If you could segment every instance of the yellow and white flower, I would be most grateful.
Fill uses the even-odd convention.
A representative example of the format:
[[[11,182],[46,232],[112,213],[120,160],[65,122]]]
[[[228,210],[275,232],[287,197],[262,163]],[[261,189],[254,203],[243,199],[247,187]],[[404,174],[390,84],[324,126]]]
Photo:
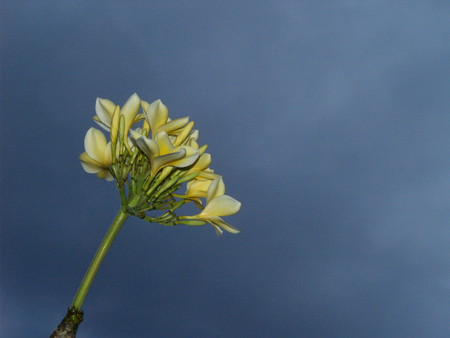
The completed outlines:
[[[141,103],[139,96],[135,92],[125,103],[121,109],[117,106],[111,101],[107,99],[97,98],[95,108],[96,112],[96,116],[93,117],[94,121],[104,129],[107,131],[110,131],[113,119],[114,114],[117,108],[119,108],[120,115],[124,115],[125,129],[125,136],[127,133],[131,126],[142,119],[142,115],[139,116],[138,113]],[[117,121],[119,120],[117,117]]]
[[[189,121],[189,117],[180,118],[172,120],[168,117],[168,108],[164,105],[160,99],[158,99],[150,104],[144,101],[141,102],[144,114],[145,119],[149,126],[152,133],[153,139],[156,135],[156,134],[162,131],[166,132],[168,135],[177,134],[177,131],[181,130]]]
[[[151,139],[132,130],[131,134],[140,150],[147,156],[151,164],[151,173],[153,177],[159,170],[165,167],[170,166],[181,168],[187,167],[193,164],[199,158],[199,151],[191,147],[187,146],[174,147],[167,133],[163,131],[156,134],[155,139]]]
[[[225,231],[238,234],[240,231],[224,221],[221,217],[236,214],[240,209],[242,203],[225,194],[225,186],[221,177],[209,168],[212,156],[206,152],[208,145],[198,146],[199,131],[194,129],[194,122],[185,117],[171,120],[168,115],[168,109],[159,99],[151,103],[141,100],[137,94],[133,94],[121,108],[109,100],[100,98],[96,99],[94,121],[110,134],[110,143],[99,129],[89,128],[84,139],[85,152],[80,155],[81,164],[84,170],[108,181],[117,180],[116,184],[121,194],[122,203],[128,207],[126,211],[150,222],[156,222],[166,225],[174,225],[182,223],[193,226],[199,226],[210,222],[219,236]],[[175,210],[190,202],[194,202],[201,211],[196,215],[190,216],[177,216]],[[164,210],[169,209],[156,218],[145,213],[152,210]],[[176,194],[176,191],[185,181],[187,185],[185,195]],[[138,128],[132,126],[140,120],[145,120]],[[143,113],[139,114],[141,107]]]
[[[107,131],[110,131],[111,123],[113,114],[117,106],[111,101],[107,99],[99,98],[96,99],[95,108],[96,114],[93,118],[94,121],[101,127]]]
[[[107,143],[105,136],[100,130],[91,127],[87,132],[84,140],[85,152],[80,155],[81,164],[84,170],[88,173],[94,173],[100,178],[110,181],[114,179],[109,170],[109,168],[112,163],[111,143]]]
[[[192,219],[197,219],[205,221],[211,224],[219,235],[223,234],[223,230],[235,234],[240,232],[240,231],[224,221],[220,216],[228,216],[237,213],[240,209],[241,203],[230,196],[224,194],[225,192],[225,186],[221,177],[218,177],[212,181],[209,186],[206,195],[206,206],[198,215],[181,217],[181,218]]]

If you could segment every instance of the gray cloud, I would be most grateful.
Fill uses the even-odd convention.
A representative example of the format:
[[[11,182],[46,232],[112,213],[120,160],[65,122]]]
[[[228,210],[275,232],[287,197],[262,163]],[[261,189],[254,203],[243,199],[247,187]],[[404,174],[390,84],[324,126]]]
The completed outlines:
[[[41,4],[2,3],[1,117],[2,159],[2,333],[6,336],[47,336],[63,315],[119,203],[115,187],[83,172],[78,160],[97,96],[109,98],[121,105],[135,91],[146,100],[163,99],[174,117],[190,115],[200,130],[200,141],[209,144],[214,169],[224,175],[228,193],[244,202],[242,211],[230,219],[243,233],[217,239],[212,228],[164,227],[131,219],[114,244],[85,303],[86,318],[80,329],[80,337],[137,336],[149,331],[156,337],[305,336],[442,337],[448,330],[448,218],[449,158],[445,155],[449,141],[448,89],[449,61],[447,4],[439,2],[418,4],[348,1],[341,4],[313,4],[291,1],[256,3],[173,2],[166,4],[131,2],[61,4],[48,1]]]

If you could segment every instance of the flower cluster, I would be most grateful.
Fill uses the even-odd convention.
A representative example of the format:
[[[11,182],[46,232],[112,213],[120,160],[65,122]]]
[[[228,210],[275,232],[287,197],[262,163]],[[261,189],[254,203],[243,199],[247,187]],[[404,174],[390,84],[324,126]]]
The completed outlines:
[[[126,212],[148,221],[170,226],[180,224],[199,226],[210,222],[219,236],[224,230],[232,233],[240,232],[224,221],[221,217],[235,214],[239,211],[241,203],[226,194],[222,177],[209,168],[211,161],[211,155],[206,153],[207,145],[199,146],[198,142],[199,132],[193,128],[195,123],[187,118],[169,119],[167,107],[159,100],[150,104],[140,99],[137,94],[133,94],[121,108],[110,100],[97,98],[95,108],[96,114],[93,118],[96,123],[110,134],[109,143],[100,129],[90,128],[87,132],[84,140],[85,152],[80,155],[81,165],[86,172],[95,174],[100,178],[115,182],[120,193],[122,205]],[[183,205],[192,201],[201,211],[196,215],[188,216],[177,216],[175,211]],[[187,187],[185,194],[176,193],[184,182]],[[151,212],[160,214],[155,216]]]

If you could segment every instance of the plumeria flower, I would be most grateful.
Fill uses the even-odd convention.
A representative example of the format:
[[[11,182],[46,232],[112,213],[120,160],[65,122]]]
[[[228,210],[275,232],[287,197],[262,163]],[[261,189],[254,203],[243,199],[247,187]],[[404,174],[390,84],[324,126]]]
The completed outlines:
[[[207,153],[203,153],[198,159],[192,167],[187,171],[185,175],[188,175],[195,172],[199,172],[200,177],[203,171],[207,169],[211,162],[211,155]],[[204,192],[204,196],[195,196],[196,197],[206,197],[206,192],[212,179],[209,179],[202,177],[199,180],[195,179],[188,182],[186,195],[191,196],[191,192],[198,190],[197,186],[201,186]],[[208,182],[202,182],[204,181],[210,181]]]
[[[206,196],[208,189],[212,182],[212,180],[206,179],[195,179],[193,180],[188,182],[187,186],[186,187],[186,195],[185,193],[186,198],[192,199],[197,198],[206,198]]]
[[[213,180],[221,176],[217,174],[212,169],[208,168],[207,168],[200,172],[200,174],[195,178],[198,179],[204,179]]]
[[[87,132],[84,140],[85,152],[80,155],[81,164],[84,170],[88,173],[95,173],[100,178],[106,179],[107,181],[111,181],[114,179],[109,170],[109,168],[112,163],[111,143],[107,143],[105,136],[100,130],[91,127]]]
[[[211,155],[206,153],[207,145],[198,146],[199,131],[194,129],[194,122],[187,117],[175,119],[169,119],[167,107],[159,100],[149,103],[140,99],[137,94],[132,94],[121,109],[110,100],[98,98],[96,102],[96,115],[93,119],[104,129],[110,131],[111,142],[107,143],[106,138],[100,130],[92,128],[87,132],[85,139],[85,152],[79,156],[85,171],[111,181],[115,178],[122,197],[122,202],[128,202],[129,211],[137,212],[139,217],[148,217],[142,214],[142,210],[157,209],[166,204],[172,207],[169,212],[157,218],[147,218],[168,225],[178,224],[184,219],[189,226],[209,222],[220,235],[224,230],[235,234],[240,231],[227,223],[220,217],[234,214],[239,211],[241,203],[225,194],[225,186],[221,177],[209,168],[211,161]],[[198,215],[177,217],[173,211],[188,202],[194,202],[201,211]],[[169,189],[187,182],[186,193],[181,195]],[[139,119],[145,119],[140,128],[130,129]],[[124,198],[126,185],[132,198]],[[141,199],[140,191],[145,191],[149,198]],[[137,114],[141,107],[144,114]],[[158,180],[153,179],[158,173]]]
[[[203,220],[211,224],[215,229],[218,235],[222,235],[223,230],[235,234],[240,232],[240,231],[224,221],[220,216],[228,216],[237,213],[240,209],[241,203],[230,196],[224,195],[225,191],[225,186],[221,177],[217,177],[209,186],[206,195],[206,206],[198,215],[192,216],[183,216],[179,218]]]
[[[193,164],[199,158],[199,151],[191,147],[186,146],[174,147],[167,133],[163,131],[156,134],[155,139],[150,139],[143,135],[132,130],[131,134],[140,150],[147,156],[151,164],[151,172],[153,177],[161,169],[165,167],[170,166],[181,168],[187,167]]]
[[[196,162],[195,162],[194,166],[187,171],[187,175],[188,174],[193,172],[202,171],[208,168],[212,161],[211,155],[208,153],[203,153],[203,155],[202,153]]]
[[[174,136],[174,140],[173,142],[175,146],[185,145],[189,139],[190,135],[191,135],[194,124],[194,122],[192,121],[188,123],[181,129],[179,129],[173,132]]]
[[[208,167],[211,162],[211,155],[207,153],[203,153],[191,168],[183,175],[187,176],[191,174],[196,174],[195,178],[188,181],[186,188],[186,193],[182,195],[175,194],[175,196],[193,201],[200,209],[203,209],[203,204],[201,198],[205,198],[210,185],[214,179],[220,177],[219,175],[214,173],[214,171],[208,168]]]
[[[213,179],[203,178],[198,178],[197,178],[188,182],[186,187],[186,191],[185,195],[179,196],[181,197],[193,201],[198,208],[203,210],[203,203],[201,198],[206,198],[207,192],[209,187],[213,181]]]
[[[172,120],[168,117],[168,110],[166,106],[158,99],[150,104],[144,101],[141,102],[144,113],[144,116],[146,121],[150,127],[153,137],[159,132],[163,131],[167,133],[168,135],[176,133],[176,131],[181,130],[189,121],[189,117],[180,118]]]
[[[169,118],[166,124],[159,126],[156,131],[158,132],[165,131],[167,134],[172,135],[178,136],[181,132],[185,131],[187,127],[192,129],[192,127],[194,123],[193,122],[189,122],[189,117],[182,117],[184,118],[173,119],[173,120]]]
[[[110,131],[112,117],[117,106],[111,101],[107,99],[99,98],[96,99],[95,108],[96,114],[93,118],[94,121],[101,127],[107,131]]]
[[[94,121],[104,129],[107,131],[110,131],[114,114],[117,108],[117,106],[111,101],[107,99],[97,98],[95,108],[96,112],[96,116],[93,117]],[[135,92],[125,103],[121,110],[119,106],[120,115],[124,115],[125,125],[125,135],[131,126],[142,119],[142,115],[139,116],[138,113],[141,103],[139,96]]]
[[[199,135],[199,131],[197,130],[192,130],[192,132],[190,134],[188,139],[186,139],[186,144],[196,149],[199,149],[199,146],[197,142],[198,140]]]

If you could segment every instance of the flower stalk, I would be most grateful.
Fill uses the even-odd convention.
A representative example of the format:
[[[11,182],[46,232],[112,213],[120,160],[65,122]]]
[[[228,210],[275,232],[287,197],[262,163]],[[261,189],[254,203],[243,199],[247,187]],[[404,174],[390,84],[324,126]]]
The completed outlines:
[[[98,270],[114,240],[118,234],[127,218],[130,216],[124,209],[120,209],[102,241],[86,273],[75,296],[71,306],[73,308],[80,310]]]

